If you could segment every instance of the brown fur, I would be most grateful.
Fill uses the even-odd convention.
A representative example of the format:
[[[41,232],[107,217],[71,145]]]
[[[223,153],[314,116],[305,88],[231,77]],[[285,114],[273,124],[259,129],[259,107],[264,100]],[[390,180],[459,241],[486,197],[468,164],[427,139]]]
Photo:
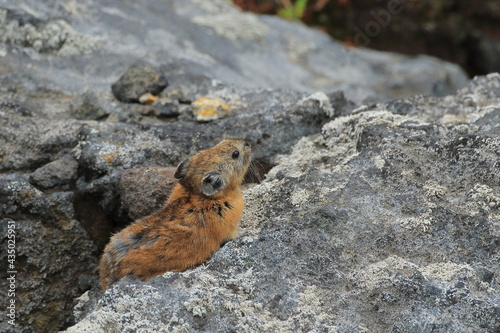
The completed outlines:
[[[199,264],[210,258],[212,254],[220,248],[221,243],[236,236],[238,222],[242,212],[244,203],[240,186],[250,163],[251,151],[249,143],[238,140],[224,140],[209,150],[201,151],[191,158],[182,162],[178,167],[175,176],[181,180],[174,188],[164,207],[156,213],[138,220],[112,237],[105,249],[99,266],[102,289],[107,289],[121,278],[127,276],[143,280],[147,280],[166,271],[178,272]],[[237,158],[232,157],[235,151],[240,152]]]

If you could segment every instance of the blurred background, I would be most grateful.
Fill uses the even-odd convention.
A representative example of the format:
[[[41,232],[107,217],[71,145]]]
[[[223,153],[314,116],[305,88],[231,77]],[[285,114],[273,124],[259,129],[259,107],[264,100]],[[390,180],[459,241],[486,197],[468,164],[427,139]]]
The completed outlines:
[[[232,0],[236,5],[246,11],[263,14],[278,15],[287,19],[301,21],[305,24],[321,30],[350,47],[366,47],[379,50],[399,52],[410,55],[426,54],[459,64],[471,77],[500,71],[500,0],[478,0],[474,1],[464,0]]]

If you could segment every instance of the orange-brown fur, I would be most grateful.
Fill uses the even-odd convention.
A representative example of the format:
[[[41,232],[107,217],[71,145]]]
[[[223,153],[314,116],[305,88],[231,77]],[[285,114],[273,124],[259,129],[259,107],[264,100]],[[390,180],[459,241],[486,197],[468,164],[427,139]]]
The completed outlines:
[[[220,248],[221,243],[236,236],[238,223],[243,209],[244,202],[240,186],[250,163],[251,155],[250,144],[239,140],[224,140],[209,150],[202,151],[180,164],[175,175],[180,181],[174,188],[164,207],[156,213],[137,221],[112,237],[105,249],[99,267],[102,288],[106,289],[123,277],[129,276],[143,280],[147,280],[166,271],[178,272],[201,263],[210,258],[212,254]],[[239,151],[239,157],[233,158],[234,151]]]

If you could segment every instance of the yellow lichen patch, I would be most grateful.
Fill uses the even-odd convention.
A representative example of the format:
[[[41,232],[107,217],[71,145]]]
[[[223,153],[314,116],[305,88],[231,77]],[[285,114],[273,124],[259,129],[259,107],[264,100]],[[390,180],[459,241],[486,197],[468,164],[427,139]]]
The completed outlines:
[[[467,119],[464,117],[457,116],[452,114],[444,114],[439,121],[442,125],[455,125],[465,123],[467,122]]]
[[[158,100],[158,97],[150,93],[145,93],[139,97],[139,102],[142,104],[151,105]]]
[[[203,122],[207,122],[212,120],[224,118],[229,116],[232,114],[232,110],[229,105],[225,103],[219,99],[215,98],[202,97],[192,103],[193,110],[193,114],[196,118],[197,121]]]

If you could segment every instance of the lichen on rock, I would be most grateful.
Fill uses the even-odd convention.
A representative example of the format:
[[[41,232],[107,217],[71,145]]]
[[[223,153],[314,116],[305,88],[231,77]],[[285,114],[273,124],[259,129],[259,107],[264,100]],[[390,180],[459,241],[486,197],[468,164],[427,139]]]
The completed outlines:
[[[498,245],[498,220],[491,212],[499,212],[495,200],[499,185],[494,175],[499,171],[497,154],[500,144],[484,127],[471,125],[443,126],[421,117],[395,114],[379,105],[351,115],[336,118],[324,125],[320,134],[301,138],[290,154],[281,156],[265,181],[245,191],[246,207],[242,218],[240,237],[224,246],[204,265],[184,273],[167,273],[146,283],[123,280],[106,295],[100,309],[92,312],[68,332],[75,332],[84,327],[102,328],[103,311],[110,311],[116,319],[105,327],[122,330],[132,327],[125,319],[131,306],[137,318],[145,318],[152,329],[175,331],[187,328],[194,331],[233,330],[248,332],[260,331],[265,332],[323,331],[329,328],[337,332],[349,332],[358,330],[420,332],[427,327],[435,327],[438,332],[485,330],[494,331],[498,324]],[[457,108],[455,103],[463,92],[441,101],[434,113],[447,113]],[[162,321],[154,318],[137,306],[143,301],[155,308],[167,309]],[[489,86],[493,77],[474,80],[467,89]],[[461,143],[465,134],[478,147],[464,151]],[[138,301],[128,298],[132,290],[143,293]],[[483,104],[496,103],[497,97],[490,94]],[[466,208],[471,199],[475,201],[475,209]],[[155,287],[154,297],[145,293]]]
[[[18,327],[0,321],[0,332],[51,332],[67,329],[71,332],[155,331],[322,332],[421,332],[431,330],[442,332],[495,331],[498,326],[499,177],[500,75],[492,74],[469,81],[458,67],[430,57],[410,57],[365,49],[349,50],[318,31],[273,17],[256,16],[245,22],[266,28],[228,36],[192,21],[199,17],[240,17],[230,1],[181,0],[130,2],[108,0],[105,5],[94,1],[75,2],[26,0],[21,2],[3,2],[0,43],[0,230],[14,221],[17,227],[18,303]],[[182,273],[166,273],[147,282],[124,279],[104,294],[98,287],[96,264],[111,234],[162,205],[173,182],[167,172],[191,154],[216,144],[225,136],[250,141],[256,174],[245,187],[245,208],[240,225],[240,237],[228,242],[202,265]],[[199,124],[193,115],[193,102],[202,97],[217,99],[231,107],[231,116]],[[137,60],[149,65],[132,76],[125,102],[113,96],[111,85]],[[70,28],[86,36],[98,36],[102,41],[92,53],[84,50],[93,43],[66,37]],[[81,53],[62,58],[65,43],[81,48]],[[233,29],[234,21],[220,27]],[[154,88],[142,89],[153,81]],[[0,257],[6,263],[5,250]]]
[[[91,53],[99,47],[99,39],[76,32],[65,20],[59,19],[50,20],[45,22],[32,18],[32,22],[21,22],[15,19],[9,19],[9,10],[5,9],[0,9],[0,41],[4,43],[22,46],[29,47],[40,53],[48,53],[66,57],[81,54]]]

